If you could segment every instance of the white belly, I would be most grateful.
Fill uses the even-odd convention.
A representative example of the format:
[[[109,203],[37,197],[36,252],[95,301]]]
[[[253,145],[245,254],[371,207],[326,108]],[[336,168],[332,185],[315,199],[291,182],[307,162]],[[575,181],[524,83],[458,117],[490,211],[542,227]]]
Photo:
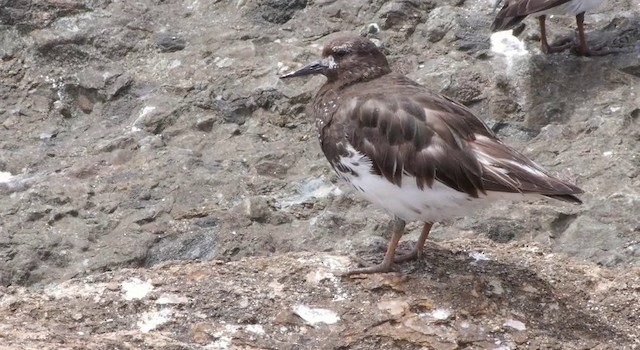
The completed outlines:
[[[357,154],[350,158],[341,158],[341,163],[346,167],[354,171],[358,176],[348,173],[337,172],[338,176],[353,187],[363,198],[392,215],[399,217],[407,221],[414,221],[437,222],[467,215],[478,209],[500,200],[524,200],[527,196],[517,193],[488,192],[486,196],[481,194],[479,198],[474,198],[465,193],[454,190],[437,181],[429,188],[419,189],[414,177],[408,175],[403,177],[401,187],[390,182],[383,177],[372,173],[371,161],[366,157]]]
[[[588,11],[600,5],[603,0],[573,0],[568,2],[554,7],[550,9],[543,11],[537,12],[532,16],[549,15],[567,15],[574,16],[580,13]]]

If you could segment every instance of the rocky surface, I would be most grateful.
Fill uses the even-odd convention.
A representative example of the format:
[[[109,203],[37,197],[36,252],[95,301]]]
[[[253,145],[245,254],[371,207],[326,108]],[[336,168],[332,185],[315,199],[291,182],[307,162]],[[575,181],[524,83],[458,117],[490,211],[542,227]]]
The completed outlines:
[[[568,53],[546,56],[539,54],[537,21],[528,19],[516,38],[505,34],[490,36],[491,6],[483,1],[95,1],[0,1],[0,285],[5,287],[1,305],[0,339],[15,345],[60,348],[65,338],[75,345],[90,340],[95,346],[148,347],[148,341],[170,348],[207,346],[228,338],[238,348],[293,348],[291,344],[325,339],[329,348],[444,347],[435,341],[471,348],[500,347],[536,347],[614,348],[613,343],[633,344],[639,335],[629,299],[637,298],[640,248],[640,47],[640,11],[635,0],[611,0],[586,17],[590,43],[625,48],[628,53],[596,58],[579,58]],[[342,264],[341,256],[354,252],[378,259],[388,236],[386,217],[338,185],[317,145],[314,128],[303,109],[323,80],[280,82],[277,76],[316,57],[324,40],[346,32],[364,34],[380,43],[395,69],[432,88],[459,99],[483,117],[502,138],[556,174],[574,181],[586,191],[582,207],[547,202],[499,204],[474,216],[436,225],[431,238],[440,243],[421,264],[404,268],[403,292],[388,286],[394,275],[347,281],[329,277],[311,284],[297,285],[329,255],[296,255],[292,251],[332,252]],[[121,301],[122,283],[134,278],[161,282],[152,293],[166,292],[189,299],[168,307],[167,324],[144,334],[136,325],[143,312],[163,311],[156,299]],[[331,326],[310,327],[286,318],[283,331],[272,325],[276,311],[291,310],[295,303],[334,310],[342,320]],[[573,18],[549,19],[549,32],[557,38],[571,34],[575,25]],[[467,251],[484,247],[492,254],[486,265],[470,264]],[[226,294],[244,296],[248,301],[244,309],[235,310],[219,299]],[[451,315],[441,322],[424,317],[440,308],[449,308]],[[501,281],[504,295],[483,294],[494,279]],[[246,277],[254,272],[258,297],[253,301]],[[272,279],[283,285],[282,294],[268,296]],[[526,335],[514,335],[505,321],[518,328],[524,323]],[[265,328],[260,337],[246,328],[253,323]],[[333,301],[338,289],[345,291],[348,301]],[[335,335],[352,335],[352,343],[339,343]],[[476,335],[459,335],[465,321]],[[407,240],[415,239],[419,225],[412,225]],[[192,262],[211,259],[234,262],[224,264]],[[547,312],[534,305],[555,305]],[[545,253],[527,252],[527,244]]]
[[[13,349],[515,349],[630,349],[638,345],[640,314],[640,272],[638,268],[617,272],[590,264],[579,263],[536,246],[509,243],[504,246],[486,239],[475,240],[459,239],[440,245],[430,244],[425,261],[405,266],[403,273],[379,274],[356,278],[340,278],[333,273],[349,266],[349,260],[344,257],[322,253],[298,253],[268,258],[246,258],[236,262],[166,263],[151,269],[125,269],[67,281],[38,290],[16,287],[4,288],[0,304],[2,347]]]

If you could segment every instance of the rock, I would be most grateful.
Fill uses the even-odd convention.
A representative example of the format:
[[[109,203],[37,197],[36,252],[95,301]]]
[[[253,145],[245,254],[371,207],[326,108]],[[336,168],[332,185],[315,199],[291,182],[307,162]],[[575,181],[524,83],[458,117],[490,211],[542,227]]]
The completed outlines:
[[[456,22],[457,14],[454,8],[446,6],[436,8],[430,12],[425,24],[420,26],[428,41],[435,43],[443,39],[450,31],[456,27]]]
[[[378,12],[378,16],[382,19],[382,29],[387,29],[396,28],[402,31],[406,31],[409,35],[414,31],[416,25],[423,17],[427,13],[436,6],[434,2],[430,1],[392,1],[384,4]]]
[[[631,88],[637,85],[637,53],[622,54],[583,60],[569,54],[540,55],[535,19],[527,19],[517,39],[518,57],[490,51],[490,8],[480,1],[201,1],[185,4],[168,1],[36,1],[4,1],[0,7],[0,173],[0,236],[0,309],[2,345],[9,348],[116,348],[126,343],[155,348],[205,347],[308,348],[392,349],[397,348],[630,348],[638,333],[636,282],[640,240],[638,94]],[[389,217],[359,198],[335,178],[317,143],[317,131],[306,109],[324,78],[281,82],[278,76],[317,57],[326,39],[360,30],[382,47],[393,67],[421,83],[461,100],[509,144],[559,176],[584,188],[583,205],[574,207],[541,200],[494,205],[471,216],[435,225],[422,261],[401,265],[398,275],[349,279],[319,277],[349,268],[348,253],[377,263],[387,242]],[[590,42],[637,50],[638,27],[632,1],[612,0],[588,16]],[[293,313],[294,305],[331,310],[341,318],[337,323],[310,325]],[[152,283],[154,289],[146,298],[123,301],[119,284],[134,277]],[[551,35],[573,34],[575,20],[549,20]],[[411,223],[399,249],[410,250],[421,225]],[[525,323],[523,332],[502,325],[511,318]],[[180,296],[179,303],[155,303],[164,295]],[[339,265],[318,251],[330,251],[345,262]],[[51,285],[63,299],[38,292]],[[385,300],[403,303],[383,310],[376,306]],[[450,310],[447,319],[433,317],[436,310]],[[196,263],[217,258],[231,263]],[[303,257],[290,252],[317,252]]]
[[[204,118],[196,120],[195,128],[201,131],[205,132],[209,132],[212,130],[213,126],[217,119],[215,116],[209,116]]]
[[[156,35],[156,43],[162,52],[173,52],[183,50],[186,46],[186,41],[182,38],[175,34],[162,32]]]
[[[640,284],[636,271],[624,271],[612,280],[594,264],[575,264],[566,259],[542,261],[533,252],[501,250],[499,245],[484,246],[501,261],[480,267],[451,264],[458,259],[451,251],[462,247],[465,243],[460,246],[448,245],[431,258],[432,269],[429,275],[447,273],[449,284],[436,281],[419,272],[412,278],[404,279],[402,291],[362,288],[364,284],[380,276],[374,275],[360,279],[323,278],[314,283],[299,283],[308,271],[328,269],[324,262],[342,258],[319,253],[291,254],[267,258],[253,258],[230,263],[175,263],[152,269],[124,269],[48,285],[44,292],[40,289],[18,289],[12,293],[4,293],[0,303],[0,316],[9,327],[3,331],[3,341],[9,347],[17,344],[42,347],[59,343],[49,337],[33,338],[41,329],[53,329],[65,339],[65,346],[101,347],[142,338],[148,343],[160,338],[165,343],[186,346],[224,340],[225,345],[242,339],[269,347],[286,345],[286,349],[294,349],[302,341],[313,347],[349,347],[377,349],[382,339],[387,349],[427,346],[455,349],[459,342],[481,348],[496,347],[497,341],[507,349],[522,344],[578,349],[609,345],[630,347],[637,342],[631,335],[638,331],[634,317],[637,311],[632,284]],[[466,285],[480,272],[490,279],[500,279],[507,283],[504,296],[470,298],[459,293],[458,287]],[[446,304],[450,321],[442,322],[442,317],[427,317],[422,309]],[[103,320],[118,337],[107,337],[102,333],[89,332],[97,320]],[[519,299],[517,287],[524,284],[535,286],[541,295]],[[523,260],[528,262],[527,268],[506,270],[503,261],[515,262]],[[23,322],[36,311],[56,316]],[[120,317],[114,317],[110,309],[100,305],[102,301],[119,310]],[[613,289],[598,288],[602,283],[615,284]],[[434,291],[427,302],[424,298],[424,290]],[[623,308],[615,312],[608,298]],[[475,305],[485,305],[484,309],[468,312]],[[81,338],[73,337],[80,331],[87,334]],[[585,337],[584,327],[589,327],[592,331]],[[370,346],[369,336],[379,340]],[[26,341],[24,330],[32,331]],[[228,310],[222,313],[210,313],[220,309]],[[381,291],[387,296],[380,300]],[[520,314],[516,320],[511,314]]]
[[[249,8],[244,11],[255,18],[259,18],[270,23],[277,24],[283,24],[289,21],[297,11],[304,9],[307,5],[307,0],[296,0],[287,2],[283,2],[276,0],[263,0],[255,2],[249,2],[245,5],[245,1],[240,1],[239,5],[241,4]]]
[[[251,197],[246,200],[246,212],[248,217],[253,221],[265,223],[268,219],[270,214],[269,206],[266,199],[262,197]]]

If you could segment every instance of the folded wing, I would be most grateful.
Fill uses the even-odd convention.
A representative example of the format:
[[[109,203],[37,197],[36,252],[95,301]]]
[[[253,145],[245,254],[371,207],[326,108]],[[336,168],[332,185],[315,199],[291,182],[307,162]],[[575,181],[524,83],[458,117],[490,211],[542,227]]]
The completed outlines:
[[[574,195],[582,192],[579,188],[549,175],[546,171],[523,155],[498,140],[487,126],[464,106],[442,95],[434,93],[402,76],[392,74],[386,79],[394,79],[394,84],[401,83],[400,87],[384,94],[373,92],[367,94],[363,91],[351,101],[343,101],[343,107],[336,113],[347,113],[346,137],[355,149],[372,160],[374,171],[400,186],[404,175],[415,177],[418,187],[432,186],[434,181],[439,181],[450,187],[475,197],[490,191],[517,193],[535,193],[575,203],[581,203]]]
[[[573,0],[506,0],[503,6],[496,16],[491,26],[491,31],[498,31],[511,29],[520,23],[526,16],[558,6]],[[495,5],[497,6],[502,2],[501,0]]]

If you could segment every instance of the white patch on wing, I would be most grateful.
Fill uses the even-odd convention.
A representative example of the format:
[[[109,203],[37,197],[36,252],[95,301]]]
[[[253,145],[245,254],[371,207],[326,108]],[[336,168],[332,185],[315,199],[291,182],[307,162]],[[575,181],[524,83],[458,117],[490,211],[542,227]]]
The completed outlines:
[[[545,174],[545,173],[538,168],[536,167],[532,167],[518,162],[513,160],[502,160],[506,163],[512,164],[512,165],[521,169],[537,177],[540,177],[545,178],[549,176]]]
[[[507,164],[514,168],[518,168],[536,177],[545,178],[549,177],[541,167],[532,161],[528,164],[524,164],[513,159],[501,158],[496,158],[484,152],[481,147],[472,147],[472,148],[476,157],[481,164],[483,164],[486,171],[490,171],[495,174],[497,172],[503,175],[499,177],[510,183],[514,183],[514,180],[505,176],[510,173],[509,169],[501,166],[501,164]],[[483,135],[476,135],[476,139],[479,144],[488,144],[497,142]]]
[[[415,177],[406,175],[403,171],[402,187],[397,186],[381,176],[372,173],[372,163],[370,159],[357,151],[349,144],[347,148],[351,157],[340,157],[340,163],[357,174],[338,172],[339,177],[353,186],[362,197],[391,214],[409,221],[419,221],[436,222],[470,214],[475,210],[498,200],[523,200],[526,196],[518,193],[489,192],[486,196],[482,195],[478,198],[472,198],[467,194],[453,189],[436,180],[431,188],[426,187],[422,189],[418,188]]]
[[[419,151],[421,152],[419,153],[424,153],[424,154],[434,158],[439,157],[441,157],[445,155],[445,151],[444,147],[437,142],[434,141],[428,146]]]

